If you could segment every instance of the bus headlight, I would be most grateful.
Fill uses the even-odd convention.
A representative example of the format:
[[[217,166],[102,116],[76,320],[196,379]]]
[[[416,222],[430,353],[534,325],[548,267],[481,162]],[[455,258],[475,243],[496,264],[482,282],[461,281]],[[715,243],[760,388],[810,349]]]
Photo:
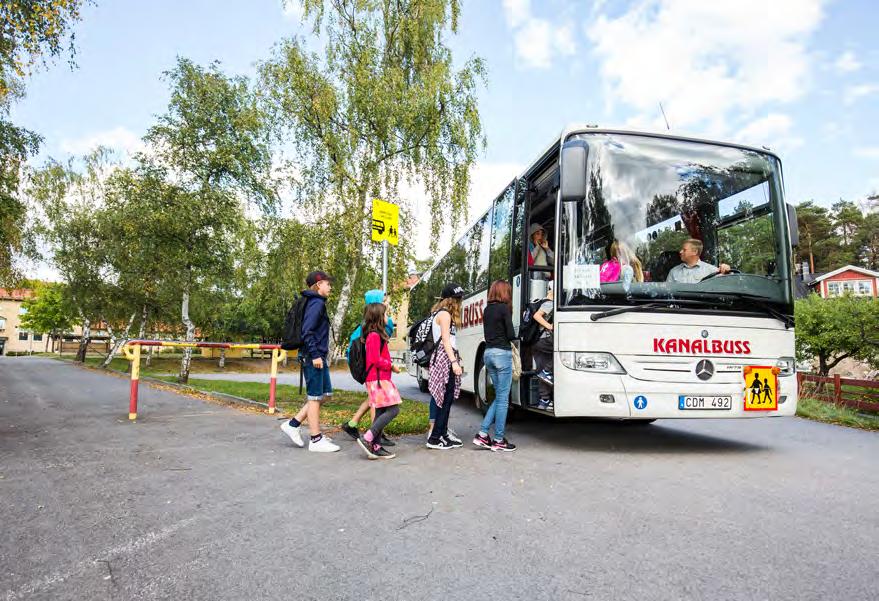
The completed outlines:
[[[775,366],[781,370],[778,376],[790,376],[795,374],[796,368],[796,363],[794,357],[782,357],[777,361]]]
[[[614,356],[610,353],[592,352],[560,352],[561,363],[567,368],[580,371],[596,372],[612,374],[626,374],[625,370]]]

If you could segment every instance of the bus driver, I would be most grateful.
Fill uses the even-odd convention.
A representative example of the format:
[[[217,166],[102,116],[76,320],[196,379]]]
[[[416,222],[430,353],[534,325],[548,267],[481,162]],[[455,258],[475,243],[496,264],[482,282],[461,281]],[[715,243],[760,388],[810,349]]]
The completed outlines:
[[[701,260],[701,253],[703,249],[702,241],[691,238],[684,242],[679,252],[682,263],[671,269],[665,281],[675,283],[696,284],[708,276],[715,273],[726,274],[730,272],[730,266],[723,263],[716,267]]]

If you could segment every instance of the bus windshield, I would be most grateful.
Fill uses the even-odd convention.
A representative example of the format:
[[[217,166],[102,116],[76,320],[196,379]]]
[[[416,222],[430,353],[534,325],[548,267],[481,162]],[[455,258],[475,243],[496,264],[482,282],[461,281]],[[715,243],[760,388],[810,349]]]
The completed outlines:
[[[583,200],[562,203],[560,247],[561,306],[635,305],[672,299],[687,299],[729,307],[765,303],[786,310],[790,302],[789,252],[786,248],[786,219],[778,161],[774,156],[745,149],[706,143],[636,135],[589,133],[572,136],[587,143],[587,194]]]

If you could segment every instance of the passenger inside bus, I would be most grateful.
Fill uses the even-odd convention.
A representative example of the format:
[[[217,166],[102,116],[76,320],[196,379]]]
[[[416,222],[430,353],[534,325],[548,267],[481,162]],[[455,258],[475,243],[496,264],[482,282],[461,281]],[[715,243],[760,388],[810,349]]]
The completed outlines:
[[[549,245],[547,233],[543,225],[534,222],[529,229],[529,244],[528,263],[529,267],[552,267],[554,264],[554,254]],[[549,280],[553,279],[552,272],[532,271],[532,278],[536,279]]]
[[[683,243],[679,252],[681,263],[672,269],[668,274],[666,281],[676,283],[695,284],[700,282],[707,277],[716,273],[725,274],[729,273],[731,269],[729,265],[722,263],[717,267],[701,260],[703,245],[701,241],[691,237]]]
[[[606,260],[601,265],[599,273],[600,283],[609,283],[622,281],[627,288],[632,282],[644,282],[644,274],[641,261],[625,242],[614,239],[605,249]]]

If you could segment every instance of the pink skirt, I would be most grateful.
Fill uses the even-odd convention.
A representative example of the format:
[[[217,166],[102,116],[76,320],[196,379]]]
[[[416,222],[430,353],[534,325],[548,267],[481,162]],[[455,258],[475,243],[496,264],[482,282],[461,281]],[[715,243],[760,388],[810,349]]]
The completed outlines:
[[[368,381],[365,385],[367,390],[369,405],[375,408],[387,407],[403,403],[399,391],[394,383],[390,380],[378,380],[376,381]]]

